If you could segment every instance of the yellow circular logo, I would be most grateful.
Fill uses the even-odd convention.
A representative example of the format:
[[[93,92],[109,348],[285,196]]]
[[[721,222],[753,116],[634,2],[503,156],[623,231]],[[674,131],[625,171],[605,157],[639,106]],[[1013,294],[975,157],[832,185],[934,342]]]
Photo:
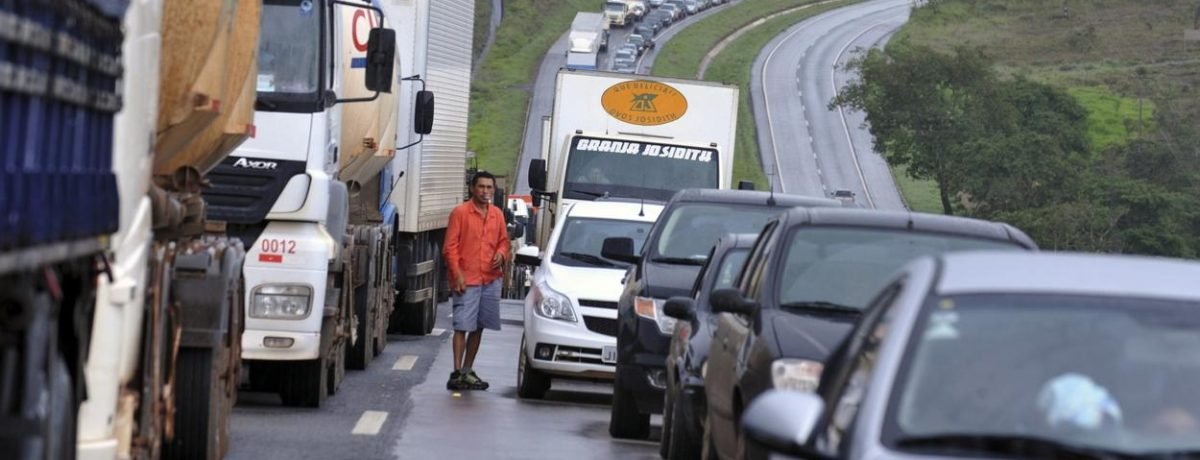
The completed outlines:
[[[681,118],[688,109],[688,102],[681,92],[667,84],[646,80],[634,80],[616,84],[607,89],[602,95],[601,104],[609,115],[623,122],[643,126],[655,126],[673,122]]]

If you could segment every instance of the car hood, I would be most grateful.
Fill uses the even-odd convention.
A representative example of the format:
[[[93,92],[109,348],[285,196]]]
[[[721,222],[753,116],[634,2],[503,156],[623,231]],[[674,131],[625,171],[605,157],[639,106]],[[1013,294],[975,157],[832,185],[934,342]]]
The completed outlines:
[[[547,283],[551,289],[567,295],[575,299],[585,299],[609,302],[617,302],[623,290],[622,282],[626,269],[620,268],[576,267],[549,263],[542,266],[541,281]]]
[[[644,266],[643,278],[641,282],[645,295],[652,298],[667,299],[673,296],[689,295],[701,268],[702,267],[689,265],[664,264],[652,262],[646,262]]]
[[[834,317],[816,316],[776,311],[772,322],[781,357],[807,359],[824,362],[845,338],[856,323],[859,317]]]

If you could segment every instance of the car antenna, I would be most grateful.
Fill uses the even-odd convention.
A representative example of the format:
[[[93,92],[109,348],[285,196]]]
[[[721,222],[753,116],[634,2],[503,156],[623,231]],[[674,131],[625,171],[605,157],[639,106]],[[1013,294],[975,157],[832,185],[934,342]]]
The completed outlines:
[[[775,174],[773,172],[768,174],[769,178],[769,190],[770,194],[767,201],[767,206],[774,206],[777,204],[774,195],[774,180]]]

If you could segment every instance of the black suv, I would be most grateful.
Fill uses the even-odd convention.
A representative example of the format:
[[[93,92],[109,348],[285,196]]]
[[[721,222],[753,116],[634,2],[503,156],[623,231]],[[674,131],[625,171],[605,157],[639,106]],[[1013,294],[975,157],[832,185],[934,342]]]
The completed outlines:
[[[665,362],[675,319],[665,316],[662,310],[665,300],[673,296],[688,295],[717,238],[728,233],[757,233],[768,219],[792,207],[838,207],[843,203],[831,199],[743,190],[685,189],[676,193],[661,213],[639,255],[633,253],[634,242],[627,238],[608,238],[603,243],[602,256],[614,260],[626,261],[632,264],[625,277],[624,290],[618,303],[617,360],[612,409],[609,431],[612,436],[620,438],[646,438],[649,434],[649,418],[652,413],[662,413],[666,381]]]
[[[710,296],[711,309],[718,317],[708,356],[705,383],[707,413],[703,444],[709,458],[740,458],[744,452],[736,452],[745,444],[737,424],[743,408],[768,389],[815,392],[831,350],[836,349],[863,314],[871,300],[903,265],[918,257],[965,250],[1037,250],[1035,243],[1024,233],[1010,225],[967,218],[931,214],[850,209],[792,209],[767,222],[746,261],[734,288],[717,289]]]

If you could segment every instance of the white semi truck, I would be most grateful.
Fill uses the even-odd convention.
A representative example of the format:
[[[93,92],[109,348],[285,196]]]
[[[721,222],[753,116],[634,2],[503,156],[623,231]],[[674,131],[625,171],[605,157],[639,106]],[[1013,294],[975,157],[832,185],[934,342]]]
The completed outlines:
[[[622,27],[632,22],[632,14],[631,7],[625,0],[609,0],[604,3],[603,11],[610,24],[615,26]]]
[[[603,197],[641,199],[665,203],[678,190],[686,188],[730,188],[732,179],[738,93],[737,87],[707,82],[621,74],[566,69],[558,72],[552,116],[544,120],[542,154],[531,161],[527,175],[535,206],[548,201],[539,213],[536,242],[546,242],[561,207],[566,203]]]
[[[278,392],[286,405],[318,406],[337,389],[346,367],[363,368],[384,348],[388,329],[423,335],[432,329],[444,276],[438,255],[449,212],[464,196],[473,6],[471,0],[376,0],[370,3],[335,0],[265,0],[255,116],[259,133],[213,171],[206,197],[210,201],[209,217],[229,222],[229,231],[246,243],[247,255],[244,266],[246,315],[242,346],[252,388]],[[433,114],[433,93],[439,94],[441,108]]]
[[[242,245],[226,237],[221,222],[205,221],[205,204],[200,195],[204,174],[253,133],[253,76],[261,3],[257,0],[191,1],[185,0],[93,1],[19,2],[0,7],[8,50],[0,59],[7,74],[21,76],[0,86],[0,104],[8,121],[0,131],[6,141],[0,149],[0,303],[0,458],[106,459],[221,458],[228,446],[228,419],[236,395],[240,358]]]
[[[588,70],[597,68],[599,53],[606,51],[609,37],[609,17],[602,13],[579,12],[572,22],[568,37],[568,47],[566,55],[566,67],[572,69],[579,69]]]

